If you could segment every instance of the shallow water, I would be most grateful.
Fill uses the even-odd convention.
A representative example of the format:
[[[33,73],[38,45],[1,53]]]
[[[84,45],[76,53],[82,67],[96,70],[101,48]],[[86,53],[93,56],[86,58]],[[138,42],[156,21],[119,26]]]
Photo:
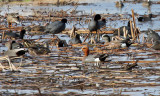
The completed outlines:
[[[160,13],[158,10],[160,9],[160,8],[159,4],[155,4],[151,5],[150,9],[142,6],[142,3],[124,3],[124,7],[122,8],[116,8],[115,6],[115,2],[116,0],[111,1],[109,0],[98,0],[100,1],[94,0],[88,1],[82,1],[79,3],[89,2],[89,4],[87,5],[79,5],[76,10],[81,12],[77,14],[80,14],[88,14],[94,13],[103,14],[131,14],[131,9],[134,9],[134,12],[140,15],[147,15],[149,10],[150,10],[151,13],[155,15],[159,15]],[[1,15],[3,15],[7,13],[11,13],[16,12],[23,16],[34,15],[35,15],[34,11],[43,11],[60,10],[64,10],[64,11],[68,10],[67,12],[69,13],[73,8],[74,10],[74,6],[66,5],[68,6],[60,6],[58,7],[54,5],[43,6],[39,6],[30,4],[20,6],[20,5],[15,4],[9,5],[10,4],[6,4],[2,6],[1,7]],[[159,29],[160,24],[159,23],[160,18],[159,16],[155,18],[153,18],[153,21],[151,21],[143,23],[136,21],[137,27],[141,29],[139,30],[146,30],[149,28],[154,29],[152,30]],[[107,26],[117,28],[123,25],[126,25],[127,23],[127,22],[119,20],[115,20],[117,21],[108,21],[106,24]],[[71,28],[73,24],[69,24],[68,26],[67,24],[67,28]],[[83,25],[84,28],[87,28],[87,25]],[[80,28],[83,26],[77,26]],[[113,25],[117,24],[116,25],[116,26]],[[157,0],[153,0],[155,1]],[[95,2],[97,3],[94,3]]]

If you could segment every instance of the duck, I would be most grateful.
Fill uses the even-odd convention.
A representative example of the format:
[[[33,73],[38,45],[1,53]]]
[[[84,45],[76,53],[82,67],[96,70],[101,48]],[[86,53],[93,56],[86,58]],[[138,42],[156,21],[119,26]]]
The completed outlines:
[[[20,34],[14,33],[11,31],[4,33],[4,38],[10,37],[16,39],[23,39],[24,37],[25,32],[26,34],[26,30],[24,29],[23,28],[20,32]]]
[[[44,32],[48,33],[57,34],[63,31],[64,29],[65,31],[66,25],[65,24],[67,23],[67,19],[63,18],[63,19],[60,20],[62,21],[56,21],[50,24],[45,27],[45,31]]]
[[[90,52],[89,48],[87,47],[89,46],[85,46],[81,48],[83,49],[82,50],[84,54],[82,61],[85,63],[94,62],[96,63],[94,64],[100,67],[100,63],[103,61],[105,61],[105,60],[108,56],[108,54],[95,54],[91,55]]]
[[[40,44],[36,44],[36,42],[35,41],[23,40],[24,47],[28,48],[28,52],[32,55],[34,56],[41,55],[45,55],[51,52],[49,48],[49,46],[47,42],[43,42],[46,43],[44,45]]]
[[[160,40],[155,40],[150,48],[157,50],[160,50]]]
[[[151,21],[152,19],[152,14],[147,15],[149,16],[140,16],[137,18],[139,22]]]
[[[111,41],[110,35],[109,37],[107,34],[103,34],[102,36],[102,40],[103,40],[106,42],[104,43],[109,42]]]
[[[58,47],[67,47],[68,46],[66,42],[66,40],[59,40],[56,45]]]
[[[150,7],[152,3],[150,0],[146,0],[148,1],[144,1],[142,4],[142,6],[146,7]]]
[[[5,45],[8,49],[10,48],[11,49],[15,49],[24,48],[23,44],[19,43],[18,43],[14,40],[13,40],[6,42]],[[13,43],[10,43],[11,42]]]
[[[9,28],[12,27],[12,23],[15,23],[20,24],[20,17],[16,14],[17,15],[13,14],[8,14],[7,17],[8,26]]]
[[[76,34],[75,38],[74,36],[70,41],[69,39],[69,44],[75,44],[82,43],[82,41],[80,39],[80,34]]]
[[[27,51],[26,52],[25,48],[22,48],[21,44],[17,43],[14,41],[10,41],[5,43],[6,47],[8,47],[8,50],[4,52],[4,56],[0,58],[2,59],[0,60],[5,59],[3,60],[8,60],[11,72],[12,71],[16,71],[17,69],[11,62],[10,58],[15,57],[20,57],[24,55]],[[3,69],[4,71],[4,68],[1,63],[2,70]],[[22,57],[21,59],[20,66],[21,66],[22,61]]]
[[[39,35],[45,34],[45,31],[44,33],[46,26],[50,23],[46,23],[43,25],[35,25],[27,26],[26,25],[25,30],[29,32],[28,33]]]
[[[130,47],[131,44],[132,46],[133,41],[130,40],[130,38],[124,38],[126,39],[119,40],[115,40],[108,42],[108,41],[104,43],[106,44],[104,44],[106,49],[113,49],[126,48]]]
[[[153,43],[152,42],[160,40],[160,38],[159,34],[154,31],[153,30],[149,28],[147,32],[146,31],[147,36],[147,40],[149,43]]]
[[[8,50],[4,53],[4,55],[8,55],[10,57],[15,56],[19,56],[17,57],[24,55],[26,51],[24,50],[26,49],[24,49],[22,44],[18,43],[15,41],[11,41],[10,45],[7,41],[7,44],[5,44],[7,48],[8,46]]]
[[[115,4],[116,7],[123,7],[124,5],[122,1],[120,0],[118,1],[116,1]]]
[[[56,35],[54,35],[53,39],[50,39],[46,41],[49,45],[54,46],[58,47],[56,48],[63,47],[68,47],[68,45],[66,41],[67,40],[62,40]]]
[[[131,35],[130,22],[131,21],[128,21],[127,26],[123,26],[119,28],[120,30],[120,36],[124,36],[124,27],[126,31],[128,31],[127,37],[130,37]],[[118,36],[118,29],[116,29],[116,31],[115,29],[113,34],[114,36]]]

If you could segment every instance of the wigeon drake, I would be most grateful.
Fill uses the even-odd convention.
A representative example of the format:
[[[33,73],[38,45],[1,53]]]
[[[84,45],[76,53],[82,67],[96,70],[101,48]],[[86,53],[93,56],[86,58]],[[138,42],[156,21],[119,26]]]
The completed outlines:
[[[96,65],[100,67],[100,62],[105,61],[105,60],[108,56],[108,54],[96,54],[90,55],[89,52],[89,48],[87,46],[83,46],[85,47],[82,47],[82,52],[83,50],[84,54],[82,61],[85,63],[89,62],[87,63],[91,62],[95,62],[95,66]]]

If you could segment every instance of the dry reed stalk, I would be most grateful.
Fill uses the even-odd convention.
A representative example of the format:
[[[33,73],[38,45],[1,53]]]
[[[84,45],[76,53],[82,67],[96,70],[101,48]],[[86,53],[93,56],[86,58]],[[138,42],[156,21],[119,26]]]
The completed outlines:
[[[19,31],[23,28],[21,27],[13,27],[11,28],[0,28],[0,30],[10,30]]]
[[[2,36],[2,42],[4,39],[4,30]]]
[[[142,42],[144,44],[146,40],[145,41],[145,37],[143,33]]]
[[[120,28],[118,28],[118,35],[120,38]]]
[[[160,84],[154,83],[134,83],[135,86],[160,86]]]
[[[126,32],[126,28],[124,26],[123,29],[124,38],[126,38],[126,34],[127,36]]]
[[[136,33],[136,25],[135,21],[134,10],[132,8],[132,16],[134,27],[134,37]],[[132,38],[135,39],[135,38],[136,37]]]
[[[134,34],[133,30],[132,21],[130,19],[130,24],[131,34],[132,38],[134,38]]]
[[[75,33],[76,29],[76,26],[75,28],[74,24],[70,32],[70,38],[72,38],[76,36],[76,31]]]
[[[89,33],[88,33],[83,42],[84,44],[85,42],[89,36],[91,34]]]
[[[137,76],[116,76],[113,78],[118,79],[132,79],[136,77]]]
[[[139,34],[141,33],[141,32],[139,28],[135,29],[139,31],[137,32],[136,36],[138,39],[139,44],[140,42]]]

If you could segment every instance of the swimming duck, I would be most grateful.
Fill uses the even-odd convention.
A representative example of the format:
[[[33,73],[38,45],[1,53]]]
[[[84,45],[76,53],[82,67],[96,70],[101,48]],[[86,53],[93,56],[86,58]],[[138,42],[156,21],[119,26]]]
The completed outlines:
[[[94,62],[97,64],[95,65],[101,66],[99,64],[101,63],[99,62],[105,61],[105,60],[108,56],[108,54],[96,54],[90,55],[89,52],[90,51],[88,47],[86,46],[84,47],[82,47],[82,51],[84,52],[84,56],[82,60],[82,61],[86,63],[89,62]]]
[[[123,7],[124,5],[122,1],[120,0],[115,2],[116,3],[116,7]]]
[[[32,34],[41,35],[46,33],[44,32],[47,25],[48,27],[49,23],[45,23],[45,24],[41,26],[42,25],[33,25],[25,27],[25,30]]]
[[[74,36],[70,41],[69,39],[69,44],[75,44],[82,43],[82,41],[80,39],[80,34],[76,34],[75,38]]]
[[[59,40],[56,45],[58,47],[67,47],[68,46],[66,42],[66,40]]]
[[[160,40],[160,38],[159,34],[154,31],[150,29],[148,29],[147,33],[146,31],[147,36],[147,40],[149,43],[153,43],[152,42]]]
[[[64,30],[65,30],[66,25],[65,24],[67,23],[67,19],[63,19],[60,21],[56,21],[46,26],[45,31],[47,33],[57,34],[63,31]]]
[[[19,24],[20,23],[20,19],[18,15],[10,14],[8,14],[7,17],[8,27],[12,27],[12,23],[16,23]]]
[[[4,53],[4,57],[3,57],[0,59],[4,59],[8,60],[11,71],[17,70],[17,69],[11,62],[10,58],[15,57],[19,57],[23,56],[26,52],[27,51],[23,48],[22,48],[21,44],[17,43],[14,41],[10,41],[5,44],[6,46],[7,48],[8,46],[8,50]],[[22,57],[21,59],[20,66],[21,66],[22,61]],[[1,65],[4,71],[4,67],[2,65],[1,63]]]
[[[127,26],[123,26],[119,28],[120,30],[120,36],[124,36],[124,28],[127,32],[128,30],[127,38],[128,36],[131,37],[128,35],[131,35],[130,22],[129,20]],[[113,35],[116,36],[118,36],[118,29],[114,30],[114,31]]]
[[[9,49],[17,49],[25,47],[20,43],[15,42],[17,41],[11,40],[13,41],[9,41],[5,43],[5,46]],[[10,42],[11,42],[11,43],[10,44]]]
[[[151,17],[152,19],[152,14],[147,15],[149,16],[141,16],[137,18],[139,22],[151,21],[152,20]]]
[[[51,39],[47,40],[47,43],[52,46],[57,46],[57,48],[62,47],[67,47],[68,45],[66,41],[67,40],[62,40],[56,35],[54,35],[53,39]]]
[[[38,44],[37,45],[35,41],[23,40],[23,43],[26,48],[28,48],[28,52],[32,55],[36,56],[39,55],[45,55],[51,52],[49,48],[48,44],[46,41],[44,45]]]
[[[16,41],[10,41],[12,42],[8,45],[6,44],[5,44],[7,48],[8,46],[8,50],[4,53],[4,55],[8,55],[9,57],[16,56],[20,56],[24,55],[26,51],[25,50],[23,47],[22,49],[23,45],[19,43],[16,43]],[[7,41],[7,43],[8,43],[8,42]]]
[[[105,42],[104,46],[105,44],[105,48],[109,49],[113,49],[126,48],[130,46],[133,42],[129,40],[131,39],[127,38],[123,40],[116,40],[109,42]]]
[[[151,6],[152,2],[149,0],[145,1],[142,3],[142,6],[147,7]]]
[[[23,28],[20,32],[20,34],[15,33],[11,32],[13,31],[4,33],[4,38],[10,37],[16,39],[23,39],[24,35],[26,32],[25,28],[24,30]]]
[[[150,48],[157,50],[160,50],[160,40],[156,40],[156,42],[155,40]]]
[[[106,35],[108,34],[103,34],[102,36],[102,40],[105,40],[105,42],[110,42],[111,41],[110,36]]]

